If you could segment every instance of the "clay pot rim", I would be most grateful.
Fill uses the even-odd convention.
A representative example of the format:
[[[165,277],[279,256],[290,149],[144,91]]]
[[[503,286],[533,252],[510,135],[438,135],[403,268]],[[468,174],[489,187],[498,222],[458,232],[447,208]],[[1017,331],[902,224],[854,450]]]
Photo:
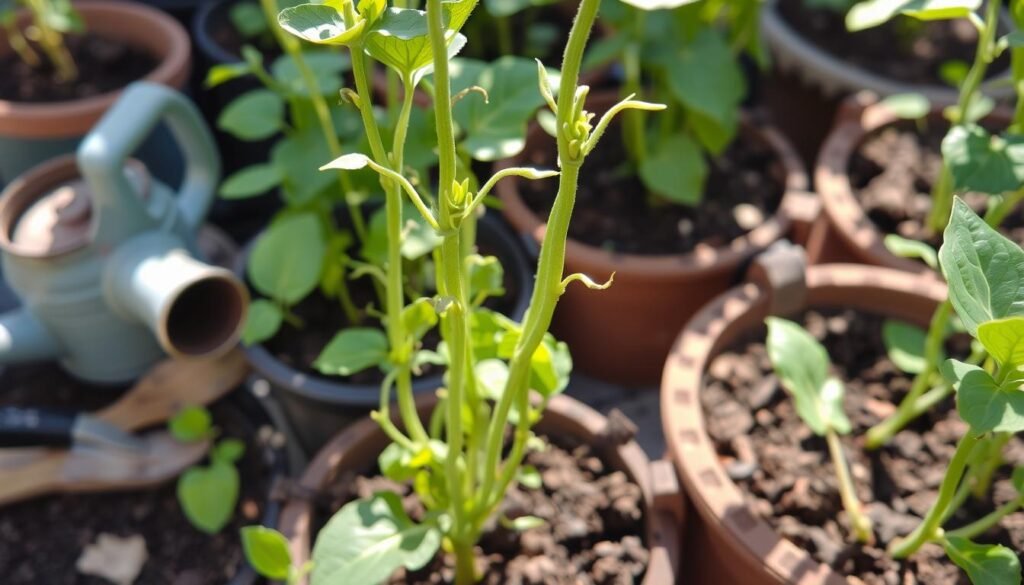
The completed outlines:
[[[792,222],[788,207],[795,204],[796,198],[789,195],[809,190],[809,180],[802,161],[789,141],[774,126],[754,121],[751,113],[743,111],[741,117],[741,133],[757,136],[774,150],[785,175],[783,193],[775,213],[760,225],[724,246],[712,249],[706,247],[681,254],[667,254],[651,255],[616,253],[569,238],[566,242],[566,255],[574,265],[586,265],[596,272],[607,274],[614,272],[619,276],[654,279],[661,278],[671,279],[732,271],[755,252],[763,249],[783,236],[789,229]],[[497,184],[496,191],[503,204],[502,213],[525,240],[539,243],[543,241],[546,223],[526,205],[519,193],[519,177],[510,177]],[[608,108],[619,99],[618,90],[602,90],[591,95],[590,105],[599,112]],[[495,171],[522,164],[527,154],[525,149],[521,155],[495,163]],[[535,121],[531,126],[527,143],[541,136],[548,137]]]
[[[872,264],[917,273],[933,273],[932,269],[919,261],[894,255],[884,245],[885,235],[867,215],[853,191],[848,172],[851,158],[867,138],[885,127],[905,121],[871,93],[863,92],[851,96],[841,105],[835,124],[822,145],[814,170],[814,183],[821,199],[825,215],[842,240],[861,254]],[[942,110],[949,102],[933,103],[928,120],[944,120]],[[1009,120],[1012,114],[1003,106],[999,106],[985,119]]]
[[[651,553],[643,585],[674,584],[679,573],[683,522],[681,509],[683,498],[670,464],[664,460],[652,462],[637,442],[632,439],[603,452],[601,459],[607,463],[614,457],[622,462],[616,466],[640,487],[644,502],[645,545]],[[302,492],[316,492],[336,475],[335,470],[344,467],[348,453],[357,458],[373,447],[375,442],[388,441],[377,422],[366,416],[340,432],[319,450],[298,480]],[[593,444],[608,426],[608,419],[588,406],[562,393],[551,399],[536,429],[560,430],[562,434],[589,438]],[[309,499],[288,497],[278,520],[279,530],[288,538],[294,566],[303,566],[311,556],[314,507]],[[430,412],[438,400],[435,392],[416,396],[416,407],[422,416]],[[391,409],[397,424],[396,407]],[[665,477],[666,468],[671,474],[671,478]],[[376,461],[376,453],[372,453],[372,460]]]
[[[766,43],[777,58],[778,66],[782,69],[796,74],[800,79],[819,88],[827,95],[836,96],[867,89],[885,96],[906,93],[922,94],[932,101],[956,101],[957,89],[932,83],[924,84],[905,83],[858,66],[852,65],[813,43],[787,22],[778,12],[778,0],[769,0],[762,11],[761,30]],[[1011,71],[1008,67],[997,75],[985,80],[982,87],[985,94],[998,99],[1010,98],[1013,94],[1013,88],[1001,86],[1011,77]],[[1012,20],[1004,9],[1000,21],[1012,28]]]
[[[123,38],[118,32],[119,27],[129,26],[134,29],[144,28],[154,39],[144,48],[155,53],[158,60],[157,67],[141,79],[177,88],[182,87],[188,78],[191,58],[191,42],[187,33],[175,19],[157,9],[139,3],[119,2],[108,0],[83,0],[74,4],[89,28],[95,27],[117,38]],[[121,95],[123,89],[81,99],[56,102],[34,103],[0,100],[0,134],[20,138],[58,138],[75,136],[87,132],[99,118]]]
[[[711,530],[723,533],[724,540],[733,544],[734,552],[746,556],[751,563],[762,566],[781,583],[843,585],[847,580],[779,534],[747,506],[742,490],[729,477],[708,434],[699,396],[705,371],[715,357],[729,347],[720,340],[727,333],[730,338],[748,330],[749,324],[734,332],[738,321],[769,312],[771,295],[750,283],[740,285],[721,295],[698,312],[679,335],[665,365],[660,398],[663,427],[669,454],[680,476],[688,499]],[[857,292],[862,300],[855,309],[898,317],[909,312],[908,305],[896,306],[872,304],[871,291],[917,298],[931,308],[946,299],[946,284],[927,275],[857,264],[833,264],[810,267],[805,274],[809,301],[803,307],[832,306],[829,302],[814,302],[810,297],[817,292],[825,296],[831,291],[847,289]]]

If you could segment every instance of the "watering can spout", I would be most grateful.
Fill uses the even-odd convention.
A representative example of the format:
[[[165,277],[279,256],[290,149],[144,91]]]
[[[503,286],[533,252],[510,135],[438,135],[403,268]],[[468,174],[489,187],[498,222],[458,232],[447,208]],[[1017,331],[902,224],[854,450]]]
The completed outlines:
[[[120,247],[111,259],[104,277],[104,290],[111,304],[127,318],[142,322],[153,332],[163,349],[172,356],[185,358],[212,357],[222,354],[237,345],[249,301],[248,290],[230,271],[206,264],[193,258],[181,240],[168,233],[151,232],[133,238]]]
[[[61,352],[60,345],[41,322],[26,308],[18,308],[0,315],[0,364],[4,365],[24,362],[55,359],[59,357]]]

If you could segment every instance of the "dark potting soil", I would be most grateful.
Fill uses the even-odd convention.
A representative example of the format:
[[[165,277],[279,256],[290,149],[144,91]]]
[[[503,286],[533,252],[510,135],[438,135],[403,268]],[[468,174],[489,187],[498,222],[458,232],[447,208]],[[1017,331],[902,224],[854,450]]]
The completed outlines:
[[[0,100],[38,103],[68,101],[86,98],[118,90],[150,73],[158,64],[158,59],[149,53],[117,40],[107,39],[91,33],[82,35],[66,35],[65,43],[78,69],[78,78],[72,82],[61,82],[55,78],[54,69],[41,50],[37,49],[43,63],[38,69],[26,64],[13,50],[0,55],[0,71],[5,72],[0,77]]]
[[[569,237],[590,245],[621,253],[656,255],[687,253],[701,247],[718,248],[747,233],[773,215],[781,201],[785,186],[785,172],[771,147],[749,135],[740,135],[720,157],[709,160],[710,170],[702,203],[694,207],[652,201],[641,181],[623,162],[627,160],[618,126],[612,126],[585,163],[581,173],[576,204],[569,230]],[[549,215],[555,192],[549,181],[520,181],[520,193],[527,205],[544,220]],[[555,168],[556,157],[553,140],[544,148],[528,153],[527,164],[543,168]]]
[[[867,215],[882,232],[929,243],[937,249],[941,242],[941,234],[932,233],[927,227],[927,217],[931,209],[931,190],[941,171],[941,142],[949,127],[945,122],[929,121],[919,128],[913,121],[887,126],[869,135],[858,147],[851,158],[848,171],[853,192]],[[1016,243],[1024,243],[1024,212],[1019,207],[1004,220],[1000,230]],[[988,197],[982,194],[968,193],[960,196],[980,214],[984,214]]]
[[[483,536],[477,551],[477,568],[483,575],[481,585],[609,585],[641,582],[650,554],[643,541],[644,527],[642,494],[639,487],[622,472],[609,469],[588,444],[560,440],[556,443],[550,444],[544,452],[529,452],[524,463],[534,466],[541,473],[543,488],[532,490],[519,486],[508,490],[500,512],[511,519],[531,514],[546,521],[543,526],[518,533],[508,530],[495,523]],[[334,478],[329,491],[331,504],[322,506],[317,520],[320,527],[344,504],[354,499],[369,497],[380,491],[394,491],[402,496],[404,509],[417,521],[426,512],[408,484],[399,484],[378,476],[368,478],[347,474]],[[439,555],[422,570],[410,573],[400,569],[388,582],[392,585],[440,585],[453,582],[455,561],[448,555]]]
[[[243,558],[239,537],[240,527],[260,522],[269,488],[270,473],[261,456],[264,435],[231,403],[218,403],[210,409],[221,437],[242,439],[248,448],[238,464],[241,480],[241,493],[234,518],[219,534],[211,536],[198,531],[186,519],[177,499],[175,481],[151,489],[117,493],[53,495],[0,507],[0,580],[6,585],[110,585],[105,579],[78,574],[75,564],[85,547],[95,542],[100,534],[107,533],[121,537],[142,536],[145,540],[148,559],[136,583],[143,585],[200,585],[223,584],[233,577]],[[43,407],[76,411],[102,408],[116,400],[118,392],[109,388],[89,386],[73,379],[53,363],[28,366],[5,367],[0,375],[0,406]]]
[[[778,11],[787,24],[804,36],[808,41],[847,63],[886,77],[910,84],[948,85],[939,74],[943,64],[952,61],[962,61],[969,64],[973,61],[978,37],[977,29],[964,18],[923,23],[907,17],[899,17],[877,27],[854,33],[847,31],[845,23],[845,11],[808,7],[806,0],[778,0]],[[993,76],[1006,71],[1009,59],[1004,55],[989,66],[988,75]]]
[[[844,408],[853,425],[852,433],[842,438],[859,496],[874,524],[876,543],[869,546],[850,543],[850,527],[842,508],[834,472],[825,439],[815,436],[796,414],[792,401],[775,380],[764,346],[764,330],[740,341],[713,361],[705,377],[702,395],[708,430],[729,473],[745,493],[749,506],[780,534],[842,574],[858,577],[865,585],[899,585],[908,583],[936,585],[966,585],[970,582],[937,545],[927,545],[905,562],[894,561],[884,553],[888,542],[912,532],[937,496],[938,488],[958,440],[966,430],[951,397],[897,435],[888,446],[869,454],[862,446],[865,430],[886,417],[911,386],[912,378],[896,368],[886,355],[881,334],[884,318],[845,310],[829,312],[809,311],[801,318],[805,327],[826,346],[833,361],[834,372],[846,385]],[[961,526],[984,515],[1017,495],[1009,480],[1009,470],[1024,460],[1024,442],[1015,437],[1003,451],[1009,463],[1001,469],[985,502],[971,500],[948,522],[947,527]],[[1024,550],[1024,514],[1016,513],[976,540],[985,543],[1001,543],[1016,551]],[[957,340],[957,347],[949,346],[950,356],[967,350],[964,340]]]

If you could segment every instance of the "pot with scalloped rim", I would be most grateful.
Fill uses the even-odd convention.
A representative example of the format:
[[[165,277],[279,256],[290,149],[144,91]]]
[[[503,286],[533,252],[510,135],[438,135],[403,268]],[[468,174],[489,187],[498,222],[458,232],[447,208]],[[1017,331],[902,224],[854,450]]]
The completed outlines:
[[[642,525],[626,531],[629,535],[640,535],[648,552],[642,585],[669,585],[677,582],[682,552],[681,532],[685,524],[684,504],[674,472],[665,460],[651,462],[637,442],[622,433],[618,424],[568,396],[560,395],[552,399],[534,430],[560,449],[572,450],[571,446],[590,446],[588,451],[602,462],[600,475],[621,471],[641,490]],[[370,472],[376,467],[378,457],[389,440],[376,421],[364,418],[336,436],[322,448],[298,481],[306,494],[328,491],[342,477],[349,484],[353,477]],[[280,530],[289,540],[293,565],[301,568],[310,558],[317,528],[323,520],[323,512],[308,498],[294,497],[287,502],[281,516]],[[430,412],[436,402],[434,394],[424,394],[417,397],[417,405],[422,417]],[[540,487],[564,496],[571,491],[566,487],[549,487]],[[563,512],[572,510],[573,500],[567,499],[556,506]],[[599,478],[591,484],[591,500],[602,488]],[[548,525],[530,531],[557,531],[559,527]],[[555,475],[568,469],[552,467]],[[508,551],[508,545],[503,543],[501,551]],[[510,539],[506,536],[492,541]],[[610,540],[603,545],[615,545]],[[614,529],[606,528],[606,535]]]

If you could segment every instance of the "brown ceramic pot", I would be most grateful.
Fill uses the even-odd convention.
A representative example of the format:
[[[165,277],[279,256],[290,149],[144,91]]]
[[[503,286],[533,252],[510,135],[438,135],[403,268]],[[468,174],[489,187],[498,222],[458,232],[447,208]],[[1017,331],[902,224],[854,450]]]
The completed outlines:
[[[851,159],[866,138],[887,126],[905,121],[870,94],[862,93],[851,96],[844,102],[837,115],[835,125],[822,147],[814,171],[815,186],[820,195],[823,207],[823,214],[808,249],[813,261],[820,263],[835,261],[850,261],[919,273],[934,273],[926,265],[919,261],[894,255],[884,245],[885,235],[866,214],[855,194],[848,173]],[[999,126],[1009,123],[1010,113],[1000,107],[986,118]],[[943,120],[941,104],[934,104],[928,119],[940,124]]]
[[[678,575],[683,521],[683,502],[674,470],[667,461],[651,462],[638,444],[632,440],[618,442],[611,439],[614,433],[608,419],[585,405],[565,395],[559,395],[552,400],[535,430],[548,435],[575,437],[592,446],[608,445],[599,451],[603,459],[615,469],[623,471],[641,488],[645,500],[644,537],[651,556],[642,585],[669,585],[675,583]],[[378,455],[390,441],[375,421],[365,418],[340,433],[323,447],[301,477],[296,493],[315,493],[326,488],[332,479],[346,472],[362,473],[376,465]],[[292,559],[295,566],[301,566],[309,560],[314,539],[314,509],[309,499],[293,498],[287,501],[279,521],[281,532],[290,539]],[[436,403],[436,395],[417,396],[417,408],[425,416]]]
[[[25,169],[54,156],[71,152],[80,138],[92,128],[99,119],[120,96],[118,91],[79,100],[47,103],[29,103],[0,101],[0,149],[8,160],[0,164],[0,178],[11,180]],[[156,56],[159,64],[143,79],[181,89],[186,85],[190,71],[191,43],[187,33],[177,21],[159,10],[135,2],[93,0],[74,3],[88,30],[106,38],[120,40]],[[5,35],[0,29],[0,53],[11,51]]]
[[[665,365],[661,391],[662,422],[669,450],[693,509],[687,528],[687,558],[694,560],[688,571],[695,585],[737,583],[746,585],[811,584],[842,585],[847,580],[778,534],[746,505],[742,491],[728,476],[705,429],[705,420],[700,398],[704,373],[714,358],[752,330],[761,326],[764,319],[780,304],[788,304],[791,313],[810,308],[849,308],[880,314],[926,327],[936,306],[946,298],[946,286],[931,276],[862,265],[838,264],[810,267],[795,294],[791,282],[784,295],[754,284],[741,285],[715,299],[699,312],[681,333]]]
[[[554,318],[553,333],[570,346],[576,367],[583,372],[611,382],[633,386],[656,384],[666,355],[677,332],[704,303],[727,289],[735,283],[746,261],[788,232],[800,207],[813,206],[804,195],[809,183],[802,163],[785,138],[771,127],[755,123],[745,116],[738,140],[758,140],[769,144],[776,151],[778,176],[785,185],[785,193],[777,211],[758,227],[724,247],[713,249],[705,247],[687,254],[655,255],[618,254],[571,239],[566,244],[565,274],[583,272],[599,283],[615,274],[615,283],[605,291],[589,290],[582,286],[570,286],[562,297]],[[525,204],[518,191],[518,179],[510,178],[498,183],[497,190],[503,204],[503,213],[517,231],[530,243],[539,243],[544,237],[545,223]],[[499,168],[524,164],[532,148],[551,137],[535,126],[531,131],[524,155],[499,163]],[[617,93],[610,91],[595,94],[587,104],[599,114],[618,101]]]

